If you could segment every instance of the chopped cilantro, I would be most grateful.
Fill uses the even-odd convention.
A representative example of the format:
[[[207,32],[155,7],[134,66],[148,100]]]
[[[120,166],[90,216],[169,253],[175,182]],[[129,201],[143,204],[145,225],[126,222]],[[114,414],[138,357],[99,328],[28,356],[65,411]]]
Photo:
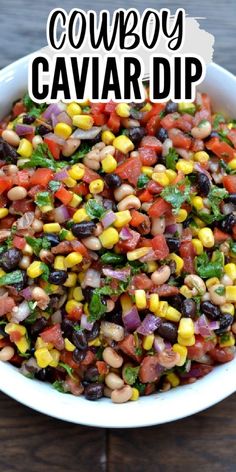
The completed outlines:
[[[55,192],[61,187],[61,182],[55,180],[51,180],[49,183],[49,185],[48,185],[50,190],[54,193]]]
[[[44,280],[47,281],[48,281],[49,273],[50,275],[50,270],[49,268],[45,263],[41,262],[40,264],[40,268],[44,271],[43,272],[40,277]]]
[[[90,199],[87,203],[85,209],[86,207],[86,211],[90,218],[94,219],[96,218],[100,219],[104,214],[106,210],[104,208],[99,202],[94,199]]]
[[[236,255],[236,242],[232,240],[230,240],[230,251],[235,257]]]
[[[166,165],[167,169],[175,170],[176,166],[176,161],[177,161],[179,156],[178,155],[174,148],[170,148],[168,154],[166,156]]]
[[[124,370],[124,374],[123,372],[125,382],[129,385],[133,385],[136,381],[138,377],[140,366],[136,367],[127,366]]]
[[[37,302],[32,300],[31,300],[27,302],[31,313],[30,314],[25,320],[25,323],[29,324],[33,324],[36,321],[37,317],[37,312],[36,308],[37,306]]]
[[[22,100],[24,105],[27,109],[28,110],[34,106],[34,103],[31,98],[30,98],[28,93],[26,93],[23,98]]]
[[[144,395],[145,389],[146,389],[146,385],[137,380],[134,384],[133,387],[137,389],[139,391],[140,395]]]
[[[10,273],[6,274],[1,277],[0,278],[0,286],[16,284],[17,283],[21,283],[23,280],[23,276],[21,271],[19,270],[17,270]]]
[[[100,289],[95,289],[92,296],[91,300],[89,304],[89,314],[88,321],[92,322],[100,319],[106,312],[106,303],[104,304],[102,300],[101,295],[98,290]]]
[[[216,290],[215,288],[215,293],[221,296],[223,296],[225,293],[225,287],[223,286],[219,286]]]
[[[220,335],[220,343],[227,343],[230,339],[230,333],[227,332]]]
[[[187,179],[184,181],[182,181],[176,184],[175,186],[171,185],[166,186],[162,192],[161,193],[162,198],[172,205],[174,214],[178,214],[179,211],[181,207],[184,202],[190,202],[190,184],[188,180]]]
[[[59,366],[65,369],[67,373],[70,377],[73,377],[73,368],[69,366],[69,365],[62,362],[59,362],[58,365]]]
[[[69,163],[72,164],[76,163],[85,157],[90,150],[91,150],[91,146],[85,143],[82,143],[79,148],[77,152],[71,156],[70,161]]]
[[[59,380],[56,381],[52,384],[53,388],[57,390],[58,392],[62,393],[66,393],[66,391],[64,389],[64,382]]]
[[[67,235],[68,235],[68,230],[67,230],[64,228],[60,231],[59,236],[59,237],[61,241],[65,240]]]
[[[141,273],[139,272],[143,272],[147,271],[147,264],[139,261],[129,261],[129,265],[128,265],[131,269],[131,274],[134,275]]]
[[[32,248],[35,254],[38,256],[41,249],[49,249],[51,246],[49,241],[45,237],[41,238],[35,238],[27,236],[26,235],[26,240],[27,242]]]
[[[139,188],[140,189],[145,187],[149,181],[149,177],[148,179],[147,175],[143,174],[141,174],[138,179],[137,184],[137,188]]]
[[[232,147],[233,147],[233,143],[231,141],[227,136],[229,131],[228,129],[225,129],[218,131],[219,137],[220,135],[220,140],[227,143],[228,144]]]
[[[37,205],[37,206],[41,208],[41,207],[46,206],[51,206],[52,204],[51,194],[47,191],[43,191],[38,193],[37,193],[35,198],[35,202]]]
[[[101,260],[104,264],[119,265],[124,263],[125,261],[125,259],[124,255],[120,254],[118,254],[110,252],[106,252],[101,256]]]
[[[56,171],[56,163],[54,159],[46,144],[39,144],[35,150],[33,152],[31,157],[29,161],[25,163],[22,167],[44,167],[49,168],[55,171]]]
[[[215,116],[213,122],[213,129],[217,129],[220,123],[224,123],[225,121],[225,119],[223,115],[219,113],[215,114]]]
[[[195,262],[197,274],[201,277],[207,279],[213,277],[221,278],[223,274],[224,259],[223,255],[221,251],[218,250],[214,252],[212,260],[210,262],[207,253],[205,252],[195,258]]]
[[[23,98],[23,103],[24,105],[27,109],[27,114],[36,118],[38,118],[45,110],[47,106],[47,104],[46,103],[38,104],[34,103],[29,96],[28,93],[26,93]]]

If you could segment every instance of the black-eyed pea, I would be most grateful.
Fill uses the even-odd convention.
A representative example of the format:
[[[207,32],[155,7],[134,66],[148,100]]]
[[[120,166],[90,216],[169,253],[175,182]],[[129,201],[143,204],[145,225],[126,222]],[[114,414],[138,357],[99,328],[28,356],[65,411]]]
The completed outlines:
[[[127,402],[131,399],[133,392],[132,387],[128,385],[125,385],[124,387],[120,389],[116,389],[112,391],[111,395],[111,399],[113,403],[117,403],[119,404]]]
[[[2,138],[9,144],[14,147],[18,147],[20,143],[20,138],[14,130],[13,130],[6,129],[2,131]]]
[[[220,284],[216,284],[207,289],[209,290],[210,298],[211,302],[216,305],[222,305],[226,303],[226,298],[224,294],[224,289],[225,289],[224,285]]]
[[[20,186],[15,186],[8,191],[7,195],[8,199],[12,201],[16,201],[24,199],[27,195],[27,191],[24,187]]]
[[[167,265],[163,265],[165,266],[162,266],[158,269],[152,273],[151,278],[152,282],[156,285],[161,285],[165,283],[169,278],[171,274],[171,271],[169,266]]]
[[[15,353],[14,349],[10,346],[4,346],[0,351],[0,361],[6,362],[10,360],[14,355]]]
[[[120,377],[115,373],[111,372],[110,372],[106,375],[105,379],[105,382],[106,384],[111,390],[120,389],[124,386],[124,382],[122,378]]]
[[[103,359],[106,363],[112,367],[116,368],[120,368],[121,367],[123,363],[123,359],[115,350],[110,347],[106,347],[103,352]]]
[[[118,211],[123,211],[131,209],[135,209],[137,210],[141,207],[141,203],[139,199],[139,198],[134,195],[131,195],[127,196],[118,203],[117,207]]]
[[[119,202],[125,198],[126,197],[134,194],[135,192],[135,190],[131,185],[127,184],[122,184],[122,185],[114,190],[114,195],[115,199]]]

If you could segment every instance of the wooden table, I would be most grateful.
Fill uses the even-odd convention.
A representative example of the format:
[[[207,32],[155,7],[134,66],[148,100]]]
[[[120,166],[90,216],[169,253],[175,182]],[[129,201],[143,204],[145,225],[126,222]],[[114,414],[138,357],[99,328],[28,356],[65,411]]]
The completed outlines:
[[[235,442],[236,438],[236,394],[210,409],[187,419],[165,425],[143,429],[125,430],[110,430],[82,427],[52,419],[37,413],[17,403],[0,393],[0,472],[73,472],[77,471],[114,472],[181,472],[185,469],[194,472],[234,472],[236,468]],[[46,42],[45,35],[45,26],[48,13],[51,9],[62,5],[68,10],[76,6],[83,8],[108,8],[105,0],[96,2],[67,0],[65,4],[56,0],[42,0],[38,2],[30,0],[11,0],[7,2],[0,0],[1,24],[0,35],[1,47],[0,68],[16,59],[43,46]],[[115,1],[113,3],[114,8],[135,6],[141,10],[149,6],[154,8],[169,7],[174,11],[179,6],[185,7],[189,15],[208,18],[201,23],[205,29],[216,35],[214,60],[236,74],[235,21],[236,6],[234,0],[221,1],[217,0],[200,0],[193,2],[185,0],[181,2],[170,1],[166,2],[131,0],[124,2]]]

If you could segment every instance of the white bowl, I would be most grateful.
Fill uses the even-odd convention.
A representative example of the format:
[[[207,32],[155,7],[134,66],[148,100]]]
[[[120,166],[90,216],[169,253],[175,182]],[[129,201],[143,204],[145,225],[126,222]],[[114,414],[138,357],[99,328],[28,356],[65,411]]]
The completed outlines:
[[[60,419],[80,424],[102,427],[138,427],[164,423],[185,417],[205,409],[220,401],[236,391],[236,359],[228,363],[217,367],[209,374],[195,383],[177,388],[165,393],[154,394],[148,397],[142,397],[139,401],[118,405],[113,403],[108,399],[103,399],[97,402],[90,402],[83,398],[59,393],[48,384],[35,380],[27,379],[15,368],[9,364],[0,362],[0,389],[5,393],[23,404],[36,410]],[[207,69],[206,79],[199,89],[210,94],[215,110],[223,112],[232,117],[236,118],[236,78],[224,69],[215,64],[211,64]],[[29,55],[10,65],[0,72],[0,109],[1,117],[9,111],[13,101],[22,96],[27,87],[27,66]]]

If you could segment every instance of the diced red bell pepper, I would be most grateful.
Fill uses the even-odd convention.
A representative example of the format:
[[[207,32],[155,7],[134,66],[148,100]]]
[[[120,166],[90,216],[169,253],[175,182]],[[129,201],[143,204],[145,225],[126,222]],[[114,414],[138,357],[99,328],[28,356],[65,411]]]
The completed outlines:
[[[21,250],[25,247],[26,242],[24,237],[14,236],[13,241],[13,243],[12,241],[14,247]]]
[[[169,113],[162,118],[160,122],[161,127],[165,128],[167,130],[171,129],[176,127],[175,124],[177,120],[180,116],[180,114],[178,113]]]
[[[180,252],[180,256],[184,261],[184,271],[188,273],[195,273],[194,259],[196,255],[196,254],[192,241],[187,241],[181,243],[179,251]]]
[[[176,128],[171,128],[173,129],[169,129],[168,134],[169,138],[172,140],[173,146],[174,147],[186,149],[189,149],[191,146],[192,141],[190,137],[185,134],[180,130]]]
[[[161,153],[163,145],[162,144],[160,140],[159,140],[154,136],[144,136],[141,141],[141,143],[140,147],[143,148],[147,148],[151,149],[157,153]]]
[[[6,191],[10,189],[12,186],[12,178],[7,176],[1,176],[0,179],[0,194],[1,194]]]
[[[223,184],[226,190],[230,193],[236,193],[236,175],[227,175],[223,177]]]
[[[157,132],[159,127],[160,127],[160,116],[158,115],[151,117],[150,119],[147,123],[146,128],[146,132],[150,138],[155,136]]]
[[[152,166],[156,164],[157,160],[157,156],[156,151],[153,150],[153,149],[146,147],[140,147],[138,150],[141,161],[143,166]]]
[[[141,121],[141,124],[145,124],[154,116],[159,116],[160,112],[165,108],[165,104],[163,103],[156,103],[152,105],[152,109],[150,111],[146,112],[144,112],[143,116],[140,121]]]
[[[114,112],[113,111],[110,115],[109,120],[108,118],[107,124],[108,128],[114,132],[115,133],[117,133],[119,131],[121,122],[121,118]]]
[[[214,238],[215,242],[220,244],[221,243],[225,241],[230,238],[230,236],[229,234],[222,231],[218,228],[214,228],[213,234],[214,232]]]
[[[121,164],[116,168],[115,173],[121,177],[123,179],[127,179],[131,184],[136,185],[137,183],[138,177],[140,176],[142,164],[140,159],[135,157],[136,158],[133,157],[128,159],[123,163]]]
[[[151,202],[153,199],[153,195],[148,191],[150,190],[146,189],[144,190],[140,193],[138,195],[139,200],[143,203],[146,202]]]
[[[148,213],[150,217],[158,217],[168,215],[170,215],[172,211],[172,207],[170,203],[166,202],[163,198],[159,197],[150,208],[149,207]]]
[[[13,176],[14,185],[18,185],[23,187],[27,189],[29,188],[30,178],[29,171],[25,169],[17,172],[18,173]]]
[[[48,184],[53,178],[53,172],[51,169],[45,168],[38,168],[31,177],[30,180],[30,186],[40,185],[41,186],[46,187]]]
[[[109,102],[105,104],[104,112],[105,111],[107,113],[111,113],[115,111],[117,104],[118,103],[116,103],[111,100]]]
[[[45,137],[44,139],[44,143],[48,145],[49,150],[54,158],[54,159],[59,160],[60,157],[61,147],[59,144],[49,138]]]
[[[87,184],[83,182],[78,183],[73,189],[73,192],[77,194],[78,195],[82,196],[86,196],[89,192],[89,189]]]
[[[227,143],[223,141],[220,141],[218,137],[214,137],[207,141],[206,144],[206,148],[211,151],[218,157],[221,159],[225,160],[226,162],[230,162],[232,159],[236,157],[236,152],[234,148],[232,147]]]
[[[164,236],[165,235],[159,234],[152,239],[151,244],[152,242],[152,247],[155,253],[155,258],[159,260],[162,260],[166,258],[169,254],[169,249]]]
[[[62,186],[54,193],[55,197],[59,199],[64,205],[68,205],[72,199],[73,197],[72,193],[67,190],[67,189]]]
[[[64,346],[64,340],[62,336],[62,332],[61,330],[60,323],[56,323],[56,324],[40,333],[40,337],[42,338],[44,342],[48,343],[52,343],[55,347],[57,349],[62,350]]]
[[[132,218],[130,222],[130,225],[135,227],[140,225],[141,224],[142,224],[145,219],[145,215],[140,212],[139,212],[136,210],[131,210],[131,214]]]
[[[136,247],[140,238],[140,234],[137,232],[129,229],[129,233],[130,232],[132,236],[130,239],[126,240],[121,240],[117,243],[116,247],[122,251],[120,252],[128,252],[134,250]]]

